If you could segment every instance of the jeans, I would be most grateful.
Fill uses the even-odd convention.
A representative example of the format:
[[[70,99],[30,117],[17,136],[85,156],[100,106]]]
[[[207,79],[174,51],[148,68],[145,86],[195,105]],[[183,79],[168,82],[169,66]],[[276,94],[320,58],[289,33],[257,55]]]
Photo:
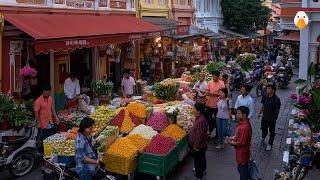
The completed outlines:
[[[275,134],[276,121],[271,121],[263,119],[262,119],[261,123],[262,137],[264,140],[268,134],[268,130],[270,134],[270,135],[268,144],[272,146],[273,146],[273,145]]]
[[[92,176],[90,171],[89,171],[84,170],[79,173],[80,180],[92,180]]]
[[[208,106],[207,110],[208,108],[208,112],[210,117],[208,124],[209,124],[209,132],[211,133],[214,129],[216,125],[216,118],[218,111],[218,109],[216,108],[209,108]],[[216,130],[216,137],[218,137],[218,134]]]
[[[222,144],[220,145],[224,144],[225,137],[227,136],[228,126],[228,119],[217,118],[217,128],[219,140],[219,144]]]
[[[249,180],[250,178],[249,169],[248,162],[243,165],[244,164],[238,164],[238,167],[237,168],[240,175],[240,180]]]
[[[206,169],[206,148],[202,149],[198,150],[200,151],[195,151],[194,154],[194,163],[196,175],[195,175],[196,177],[201,179],[202,177],[203,179],[203,174]]]

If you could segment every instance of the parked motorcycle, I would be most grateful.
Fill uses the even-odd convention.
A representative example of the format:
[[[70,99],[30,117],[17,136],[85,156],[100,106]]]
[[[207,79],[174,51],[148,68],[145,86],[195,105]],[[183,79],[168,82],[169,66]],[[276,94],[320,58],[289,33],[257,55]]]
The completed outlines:
[[[75,166],[75,164],[67,165],[63,163],[59,163],[53,162],[55,161],[51,159],[47,159],[43,157],[44,163],[44,165],[42,167],[42,178],[46,180],[80,180],[80,178],[76,171]],[[104,168],[103,169],[104,165],[102,164],[101,164],[96,167],[95,174],[98,170],[99,172],[99,177],[104,177],[100,179],[107,180],[116,180],[116,178],[114,176],[108,175]]]
[[[285,66],[286,70],[287,68],[288,74],[290,77],[291,79],[293,76],[293,61],[292,63],[293,59],[291,58],[289,58]]]
[[[287,69],[284,67],[279,67],[277,71],[277,75],[276,80],[277,85],[281,88],[283,88],[287,87],[290,83],[291,78],[288,74]]]
[[[36,138],[38,133],[38,129],[35,124],[26,128],[21,132],[25,132],[24,135],[18,136],[14,135],[13,131],[2,132],[2,139],[0,143],[0,169],[9,169],[10,173],[15,177],[19,177],[23,176],[27,174],[32,170],[35,160],[38,155],[37,150],[37,145]]]
[[[269,84],[274,84],[275,82],[275,77],[273,72],[266,72],[262,78],[261,79],[256,88],[256,94],[259,98],[259,96],[263,96],[266,95],[266,91],[268,83]]]
[[[233,69],[231,72],[230,84],[230,88],[231,90],[240,89],[243,83],[242,80],[243,82],[243,75],[240,69]]]
[[[253,84],[257,84],[260,80],[262,76],[263,72],[263,66],[262,66],[259,64],[257,64],[254,69],[250,74],[251,80]]]
[[[309,169],[311,169],[312,165],[312,161],[314,154],[313,148],[305,146],[307,147],[302,147],[302,150],[300,151],[300,155],[297,161],[296,165],[292,170],[292,179],[295,180],[302,180],[305,178],[308,173]]]

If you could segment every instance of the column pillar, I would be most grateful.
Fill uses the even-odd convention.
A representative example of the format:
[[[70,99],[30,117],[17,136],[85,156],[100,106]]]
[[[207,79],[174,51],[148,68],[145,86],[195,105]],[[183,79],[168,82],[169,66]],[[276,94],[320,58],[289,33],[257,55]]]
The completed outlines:
[[[52,90],[51,92],[51,96],[54,97],[55,91],[55,85],[54,81],[55,83],[54,79],[55,73],[54,69],[55,71],[54,65],[55,67],[54,58],[54,52],[52,51],[50,51],[50,85]]]
[[[4,22],[4,18],[1,12],[0,14],[0,92],[2,89],[2,57],[3,59],[2,54],[2,48],[3,38]]]
[[[300,46],[299,50],[300,54],[299,59],[299,79],[307,80],[308,77],[307,72],[308,74],[309,58],[309,49],[310,35],[309,37],[310,26],[307,26],[306,28],[300,31]]]

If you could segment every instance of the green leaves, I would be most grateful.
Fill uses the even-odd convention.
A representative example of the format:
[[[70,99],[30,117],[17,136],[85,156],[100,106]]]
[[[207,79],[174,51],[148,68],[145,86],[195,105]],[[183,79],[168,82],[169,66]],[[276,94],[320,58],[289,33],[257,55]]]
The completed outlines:
[[[226,68],[226,63],[221,61],[216,61],[212,62],[209,62],[211,63],[207,64],[206,68],[207,72],[209,72],[211,74],[216,71],[221,71],[225,66]]]
[[[11,128],[18,127],[25,125],[27,125],[31,123],[33,119],[33,107],[30,107],[30,103],[26,103],[26,108],[24,108],[19,105],[15,104],[14,100],[11,97],[4,94],[0,94],[0,123],[2,123],[6,120],[9,124]]]
[[[313,100],[318,110],[320,110],[320,90],[318,89],[317,89],[314,88],[310,90],[311,95],[312,93]]]
[[[271,10],[267,7],[263,6],[261,2],[258,0],[221,0],[221,3],[222,13],[224,17],[224,24],[228,29],[232,29],[241,32],[253,31],[266,28],[269,17],[270,12],[271,14]],[[256,28],[257,29],[253,29],[253,24],[255,24]]]
[[[256,59],[256,55],[254,54],[248,53],[244,53],[246,54],[241,54],[236,57],[236,61],[241,67],[242,71],[247,72],[248,72],[252,70],[254,60]]]
[[[316,74],[316,68],[313,62],[312,61],[308,68],[308,75],[311,76],[315,76]]]
[[[107,95],[112,92],[113,87],[113,83],[111,82],[107,82],[107,81],[103,79],[104,80],[96,80],[92,81],[91,85],[92,87],[93,92],[97,94],[99,96]]]

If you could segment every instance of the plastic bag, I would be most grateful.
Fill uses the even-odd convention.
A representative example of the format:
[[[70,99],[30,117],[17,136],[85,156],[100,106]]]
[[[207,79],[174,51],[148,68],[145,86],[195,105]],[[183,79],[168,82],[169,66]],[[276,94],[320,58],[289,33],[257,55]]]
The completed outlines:
[[[259,180],[263,179],[261,177],[261,175],[255,162],[253,161],[255,160],[250,160],[249,163],[249,171],[251,180]]]

